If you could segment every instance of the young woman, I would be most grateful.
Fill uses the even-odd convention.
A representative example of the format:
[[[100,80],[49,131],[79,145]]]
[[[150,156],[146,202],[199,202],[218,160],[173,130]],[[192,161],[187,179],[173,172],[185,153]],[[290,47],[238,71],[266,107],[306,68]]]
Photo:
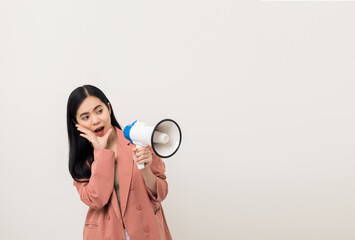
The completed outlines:
[[[137,148],[124,137],[122,129],[115,118],[111,104],[102,91],[93,85],[85,85],[75,89],[70,95],[67,104],[67,127],[69,142],[69,170],[82,202],[89,206],[83,230],[83,240],[165,240],[172,239],[165,217],[161,203],[166,198],[168,191],[165,172],[165,164],[154,152],[150,146]],[[137,164],[145,163],[144,168],[139,171]]]

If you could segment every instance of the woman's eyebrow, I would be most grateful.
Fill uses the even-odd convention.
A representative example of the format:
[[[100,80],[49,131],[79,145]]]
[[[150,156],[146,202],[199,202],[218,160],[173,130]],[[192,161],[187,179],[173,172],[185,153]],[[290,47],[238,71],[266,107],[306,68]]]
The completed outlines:
[[[102,105],[98,105],[92,110],[96,110],[98,107],[102,107]],[[80,114],[79,118],[80,117],[85,114],[88,114],[88,112],[85,112],[81,114]]]

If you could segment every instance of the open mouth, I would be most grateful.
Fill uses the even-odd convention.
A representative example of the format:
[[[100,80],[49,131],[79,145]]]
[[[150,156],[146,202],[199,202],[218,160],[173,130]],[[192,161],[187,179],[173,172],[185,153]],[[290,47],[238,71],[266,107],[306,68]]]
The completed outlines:
[[[102,134],[104,129],[104,127],[103,127],[101,128],[100,128],[96,130],[95,129],[95,133],[100,134]]]

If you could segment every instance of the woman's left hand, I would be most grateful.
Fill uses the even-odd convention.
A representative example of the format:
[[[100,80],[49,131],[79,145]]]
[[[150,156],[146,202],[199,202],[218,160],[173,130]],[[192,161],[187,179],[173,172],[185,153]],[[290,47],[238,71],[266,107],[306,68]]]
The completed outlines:
[[[132,151],[133,158],[136,164],[140,164],[144,163],[144,168],[142,169],[140,169],[140,171],[144,171],[148,169],[152,163],[153,159],[152,157],[152,153],[149,149],[148,147],[142,147],[138,148],[134,147],[133,146]]]

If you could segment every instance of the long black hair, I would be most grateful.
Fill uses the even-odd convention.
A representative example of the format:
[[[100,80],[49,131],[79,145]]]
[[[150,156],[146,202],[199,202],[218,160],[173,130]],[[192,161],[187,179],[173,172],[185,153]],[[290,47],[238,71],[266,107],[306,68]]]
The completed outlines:
[[[79,135],[80,133],[75,126],[76,122],[77,124],[76,117],[77,111],[83,101],[89,96],[94,96],[98,98],[109,108],[108,104],[109,101],[103,92],[98,88],[94,86],[90,85],[83,85],[73,90],[68,99],[67,106],[67,126],[69,145],[69,171],[74,180],[78,182],[88,182],[89,180],[81,181],[77,179],[89,179],[91,175],[91,166],[94,160],[93,152],[93,148],[87,139],[85,139]],[[112,105],[110,102],[111,114],[111,122],[112,126],[115,126],[122,130],[114,115]],[[86,163],[87,160],[89,162],[90,168]]]

